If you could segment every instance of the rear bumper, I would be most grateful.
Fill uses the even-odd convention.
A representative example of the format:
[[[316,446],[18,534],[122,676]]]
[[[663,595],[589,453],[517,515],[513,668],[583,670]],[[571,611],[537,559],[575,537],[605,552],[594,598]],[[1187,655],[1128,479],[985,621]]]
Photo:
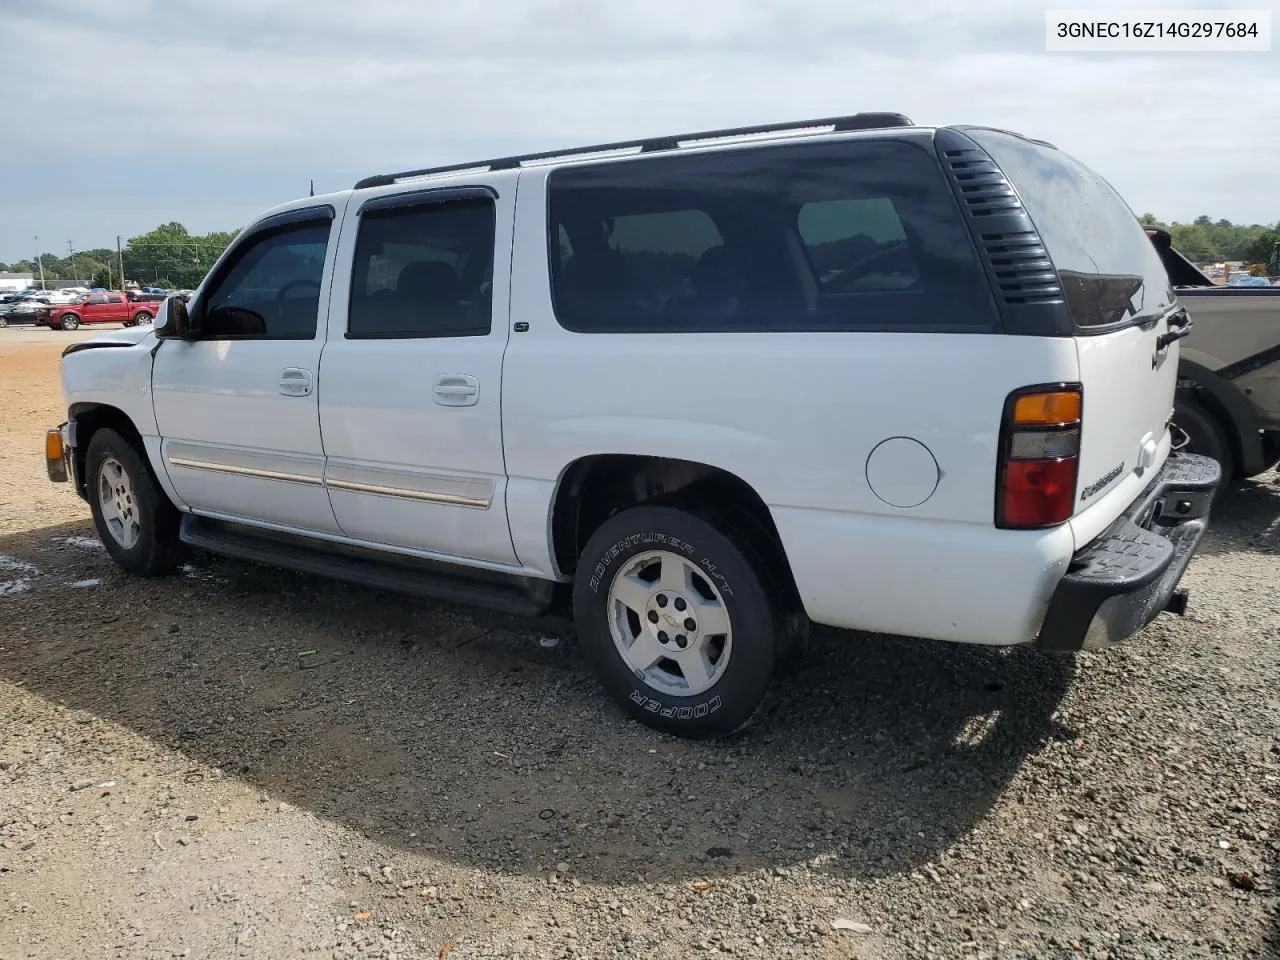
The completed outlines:
[[[1126,511],[1100,535],[1074,555],[1067,572],[1055,590],[1036,643],[1041,649],[1059,651],[1096,650],[1118,643],[1144,627],[1166,608],[1182,613],[1186,595],[1177,586],[1207,527],[1210,504],[1222,477],[1218,463],[1206,457],[1176,453],[1169,456],[1162,468]]]

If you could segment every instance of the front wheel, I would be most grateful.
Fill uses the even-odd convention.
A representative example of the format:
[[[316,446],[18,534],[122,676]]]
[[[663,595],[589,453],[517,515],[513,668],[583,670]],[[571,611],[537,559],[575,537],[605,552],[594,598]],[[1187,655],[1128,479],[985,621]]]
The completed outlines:
[[[581,645],[605,688],[629,715],[656,729],[694,739],[728,735],[746,726],[760,710],[774,672],[778,629],[777,604],[757,571],[761,562],[743,537],[698,515],[669,507],[642,506],[625,510],[606,521],[591,538],[579,560],[574,585],[574,616]]]
[[[179,530],[180,514],[157,483],[138,450],[116,431],[103,427],[93,434],[86,453],[87,492],[95,527],[109,555],[127,572],[147,576],[167,573],[178,565],[180,554]]]
[[[67,314],[62,316],[59,324],[61,328],[66,331],[73,331],[77,329],[80,324],[80,318],[73,314]]]

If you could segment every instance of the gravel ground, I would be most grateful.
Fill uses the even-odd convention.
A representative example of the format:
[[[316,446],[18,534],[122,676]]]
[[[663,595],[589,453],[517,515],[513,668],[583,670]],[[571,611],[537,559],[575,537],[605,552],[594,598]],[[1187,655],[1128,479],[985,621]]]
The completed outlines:
[[[687,744],[627,722],[605,701],[575,650],[539,646],[562,628],[365,591],[237,562],[197,556],[177,575],[152,582],[125,577],[106,560],[80,500],[42,478],[41,429],[59,421],[55,360],[67,335],[0,331],[0,873],[0,958],[160,958],[681,957],[714,952],[756,957],[1280,958],[1277,882],[1280,853],[1280,487],[1268,476],[1229,499],[1187,577],[1193,603],[1186,619],[1165,617],[1117,651],[1067,658],[819,631],[808,661],[782,681],[771,713],[751,734],[727,744]]]

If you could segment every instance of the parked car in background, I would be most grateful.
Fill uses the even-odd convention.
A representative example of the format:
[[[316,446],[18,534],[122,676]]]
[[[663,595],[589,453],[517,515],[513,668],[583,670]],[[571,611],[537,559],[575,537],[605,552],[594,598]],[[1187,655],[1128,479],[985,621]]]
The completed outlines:
[[[145,289],[140,291],[126,291],[126,297],[130,302],[147,303],[162,303],[166,298],[166,294],[161,293],[147,292]]]
[[[119,322],[127,326],[143,323],[150,324],[158,307],[152,303],[131,303],[121,291],[112,291],[107,293],[91,295],[71,304],[46,306],[37,311],[37,322],[47,327],[73,330],[83,324]]]
[[[1235,287],[1247,287],[1251,288],[1260,287],[1268,287],[1272,284],[1267,278],[1258,276],[1246,275],[1234,276],[1228,281],[1228,286]]]
[[[0,303],[0,327],[5,327],[14,324],[35,323],[37,304],[24,302],[20,300],[7,303]]]
[[[34,298],[44,303],[56,305],[61,304],[70,304],[79,302],[88,292],[72,289],[42,291]]]
[[[1262,280],[1261,284],[1229,283],[1219,286],[1173,247],[1168,231],[1148,227],[1147,234],[1160,255],[1181,303],[1188,309],[1193,324],[1181,349],[1175,410],[1175,441],[1181,449],[1214,457],[1223,466],[1223,491],[1232,479],[1243,479],[1266,472],[1280,460],[1280,289]]]

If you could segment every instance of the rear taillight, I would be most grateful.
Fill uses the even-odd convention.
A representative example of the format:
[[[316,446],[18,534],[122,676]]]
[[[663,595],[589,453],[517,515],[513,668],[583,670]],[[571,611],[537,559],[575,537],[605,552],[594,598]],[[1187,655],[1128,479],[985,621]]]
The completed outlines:
[[[1006,401],[1000,441],[1000,458],[996,504],[996,526],[1004,528],[1043,528],[1060,524],[1072,517],[1077,482],[1082,406],[1082,392],[1079,384],[1056,384],[1025,388],[1014,392]]]

